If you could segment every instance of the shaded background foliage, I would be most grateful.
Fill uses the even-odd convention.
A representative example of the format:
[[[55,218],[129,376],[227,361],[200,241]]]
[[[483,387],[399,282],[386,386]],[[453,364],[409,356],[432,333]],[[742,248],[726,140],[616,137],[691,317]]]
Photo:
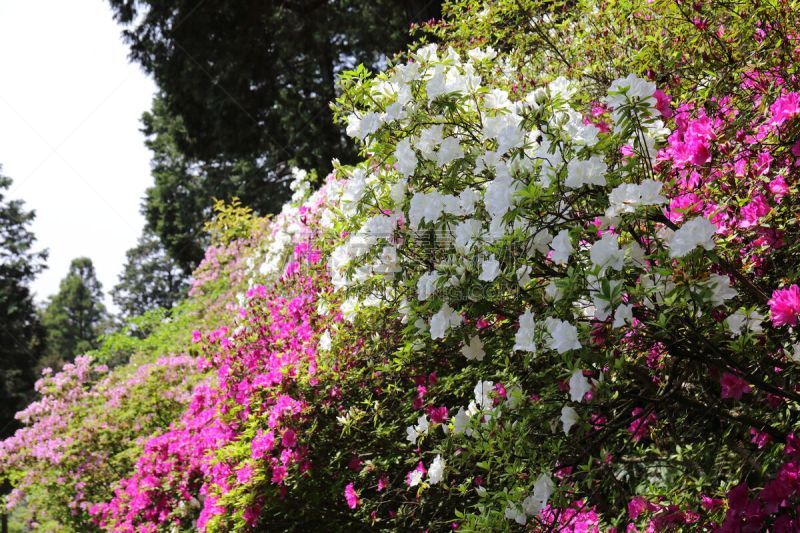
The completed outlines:
[[[329,103],[335,99],[335,78],[338,73],[361,63],[376,69],[409,43],[409,24],[440,16],[440,2],[431,0],[377,0],[225,2],[109,0],[118,20],[125,28],[123,34],[131,49],[131,59],[153,76],[160,90],[151,111],[143,116],[143,130],[153,154],[154,185],[148,191],[142,207],[149,227],[188,275],[201,258],[205,244],[199,237],[214,198],[225,200],[237,197],[260,214],[275,213],[288,197],[287,178],[290,165],[316,169],[324,176],[331,168],[331,159],[336,157],[345,163],[355,162],[356,150],[333,121]]]
[[[35,212],[26,210],[22,201],[7,199],[5,192],[11,185],[11,179],[0,175],[0,400],[0,439],[10,435],[17,426],[13,415],[30,399],[35,376],[33,371],[44,346],[44,330],[38,317],[29,284],[45,267],[47,252],[35,250],[35,237],[29,228],[35,217]]]
[[[43,366],[56,366],[63,361],[71,361],[74,357],[97,347],[103,323],[107,318],[107,312],[103,302],[102,286],[97,278],[92,261],[86,257],[73,259],[67,274],[60,283],[59,292],[50,298],[42,314],[42,322],[47,330],[47,352],[42,362]]]
[[[126,262],[118,284],[111,291],[113,301],[119,308],[119,312],[122,317],[128,319],[141,315],[154,308],[170,309],[178,302],[185,297],[188,284],[179,266],[171,257],[167,256],[157,237],[146,231],[140,238],[136,247],[128,250]]]

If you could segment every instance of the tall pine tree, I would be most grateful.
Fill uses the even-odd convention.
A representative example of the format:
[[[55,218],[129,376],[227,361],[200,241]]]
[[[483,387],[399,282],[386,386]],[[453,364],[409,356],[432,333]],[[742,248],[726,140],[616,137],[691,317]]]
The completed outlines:
[[[30,398],[35,377],[34,370],[43,350],[44,331],[38,317],[29,286],[37,274],[45,268],[46,251],[34,251],[35,237],[29,228],[35,216],[34,212],[25,210],[23,201],[6,199],[6,191],[13,182],[8,178],[0,175],[0,439],[7,436],[17,427],[13,416]]]
[[[145,230],[136,246],[126,252],[127,260],[118,283],[111,292],[114,303],[119,307],[121,316],[128,318],[140,315],[154,308],[170,308],[184,297],[188,288],[188,280],[176,262],[168,256],[157,237]]]
[[[338,73],[361,63],[376,68],[409,43],[409,25],[441,16],[440,0],[268,0],[231,2],[186,0],[109,0],[117,20],[125,27],[123,35],[131,50],[130,57],[152,75],[160,89],[151,111],[144,118],[144,131],[153,154],[154,186],[149,189],[142,208],[151,229],[188,274],[202,257],[202,229],[215,198],[228,201],[236,197],[261,215],[277,211],[289,194],[286,180],[291,165],[317,170],[322,177],[330,170],[333,156],[346,163],[355,161],[356,149],[334,122],[329,104],[336,96],[335,81]]]
[[[90,258],[83,257],[72,260],[67,276],[61,281],[58,293],[51,297],[44,311],[42,321],[47,331],[47,356],[44,363],[53,366],[65,361],[71,361],[75,356],[97,347],[102,325],[107,316],[106,310],[102,301],[103,295],[101,283],[97,280],[93,264]]]

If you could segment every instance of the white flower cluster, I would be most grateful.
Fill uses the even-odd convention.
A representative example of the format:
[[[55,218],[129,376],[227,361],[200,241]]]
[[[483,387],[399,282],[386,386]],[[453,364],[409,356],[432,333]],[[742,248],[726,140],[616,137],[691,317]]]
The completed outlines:
[[[661,182],[654,179],[652,162],[668,134],[656,107],[655,84],[632,75],[613,81],[604,100],[611,112],[608,127],[601,129],[572,105],[587,88],[579,81],[559,78],[524,95],[507,90],[516,80],[513,67],[487,71],[485,62],[497,56],[495,50],[473,50],[464,58],[430,44],[417,51],[413,61],[379,76],[366,87],[375,105],[367,111],[356,110],[348,120],[347,133],[383,155],[381,164],[362,165],[338,174],[345,179],[337,191],[341,211],[334,228],[348,237],[330,256],[329,267],[334,286],[365,300],[384,279],[384,292],[400,302],[402,322],[415,325],[413,349],[420,351],[433,343],[456,341],[462,356],[472,364],[491,365],[484,342],[467,310],[483,297],[460,289],[475,286],[500,288],[499,294],[509,294],[512,288],[521,290],[511,356],[568,362],[569,402],[550,423],[572,439],[582,415],[577,411],[590,393],[601,392],[606,383],[585,361],[591,346],[588,321],[608,322],[611,332],[637,323],[637,310],[660,306],[678,285],[653,266],[685,257],[697,249],[713,250],[716,227],[704,217],[692,218],[673,231],[665,227],[660,210],[668,201]],[[448,437],[471,436],[522,397],[519,390],[499,404],[492,394],[493,381],[479,381],[468,407],[460,407],[444,428]],[[506,516],[522,525],[544,507],[554,488],[548,475],[539,477],[531,494],[520,503],[508,503]],[[712,274],[689,288],[714,307],[737,297],[727,276]],[[725,320],[731,335],[760,331],[763,315],[741,310]],[[426,415],[406,429],[407,441],[416,446],[430,428]],[[445,462],[439,455],[428,472],[431,485],[441,481]],[[636,232],[645,225],[662,229],[644,239]],[[630,156],[618,157],[622,146],[631,148]]]
[[[547,502],[554,490],[555,486],[552,480],[548,474],[541,474],[534,483],[533,492],[523,500],[520,506],[513,503],[509,503],[505,511],[505,517],[516,522],[521,525],[525,525],[529,517],[537,516],[547,504]]]

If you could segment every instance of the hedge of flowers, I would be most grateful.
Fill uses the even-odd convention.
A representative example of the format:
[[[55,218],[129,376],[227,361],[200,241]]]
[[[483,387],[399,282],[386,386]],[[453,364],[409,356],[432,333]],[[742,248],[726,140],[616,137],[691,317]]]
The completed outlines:
[[[115,477],[86,465],[66,489],[83,524],[110,531],[352,530],[715,531],[800,530],[800,441],[798,437],[800,280],[797,195],[800,160],[800,82],[796,75],[799,6],[791,1],[753,6],[748,2],[677,3],[657,1],[596,5],[590,2],[452,2],[445,20],[421,29],[444,44],[421,44],[382,74],[359,69],[344,74],[336,113],[362,149],[363,163],[337,168],[313,194],[312,176],[296,170],[293,201],[266,226],[239,212],[252,235],[211,250],[198,282],[231,284],[221,323],[192,332],[195,372],[206,377],[160,427],[140,431],[136,457]],[[2,455],[24,493],[40,494],[37,505],[64,506],[40,478],[52,462],[78,453],[50,434],[39,447],[24,435],[44,424],[35,423],[2,446],[24,450]],[[611,52],[623,49],[638,44],[627,65]],[[613,32],[614,24],[630,16],[630,35]],[[94,372],[83,359],[65,375]],[[80,406],[86,391],[64,401]],[[84,477],[100,488],[83,492]],[[97,450],[114,449],[114,442],[98,442]]]

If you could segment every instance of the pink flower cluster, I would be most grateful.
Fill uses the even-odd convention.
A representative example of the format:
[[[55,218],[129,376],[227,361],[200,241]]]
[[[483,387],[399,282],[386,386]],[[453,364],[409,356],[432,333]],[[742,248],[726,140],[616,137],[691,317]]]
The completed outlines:
[[[767,530],[779,533],[795,532],[800,530],[800,521],[796,516],[800,495],[800,441],[794,434],[790,434],[784,449],[786,460],[772,479],[766,482],[762,488],[751,498],[747,482],[742,482],[730,491],[727,496],[728,509],[723,523],[718,531],[722,533],[733,533],[743,531],[760,531]]]
[[[767,113],[756,113],[746,129],[741,129],[736,121],[741,113],[733,107],[731,98],[712,99],[703,109],[691,104],[680,105],[675,112],[675,127],[666,147],[659,152],[656,171],[674,178],[668,195],[672,199],[664,214],[675,224],[695,215],[702,215],[717,225],[719,234],[740,245],[740,257],[734,259],[745,268],[761,272],[770,252],[785,246],[783,230],[764,222],[789,192],[792,183],[787,180],[797,163],[798,155],[780,143],[773,142],[775,137],[780,138],[787,124],[796,114],[797,93],[788,93],[778,98]],[[751,93],[756,104],[766,97],[764,86],[744,82],[741,88]]]
[[[787,288],[774,291],[771,298],[768,303],[770,310],[770,317],[774,326],[778,327],[788,325],[793,327],[797,325],[798,319],[800,315],[800,287],[795,284]]]
[[[92,480],[103,480],[103,472],[111,472],[111,449],[95,444],[113,441],[119,446],[132,445],[137,435],[144,433],[156,422],[156,412],[188,404],[190,383],[196,374],[195,358],[185,355],[179,355],[140,365],[133,374],[122,377],[107,373],[106,365],[94,365],[89,356],[78,356],[73,363],[68,363],[56,374],[46,370],[36,386],[42,397],[17,416],[28,425],[0,444],[0,469],[26,468],[31,474],[18,484],[9,505],[23,499],[30,485],[56,483],[74,488],[64,504],[75,515],[86,513],[91,505],[91,494],[97,490]],[[138,395],[156,382],[161,395],[159,406],[144,404]]]
[[[257,478],[264,479],[281,494],[286,492],[286,479],[294,473],[301,475],[312,468],[301,430],[308,406],[304,398],[293,392],[298,382],[315,384],[317,369],[317,348],[321,326],[330,321],[341,321],[341,315],[320,316],[317,312],[318,296],[330,290],[319,251],[306,241],[295,245],[293,256],[280,279],[273,286],[258,285],[248,289],[246,306],[237,313],[238,324],[232,329],[223,326],[207,333],[195,332],[192,339],[205,351],[200,366],[215,370],[213,379],[196,388],[189,409],[166,432],[147,441],[133,474],[120,482],[111,500],[94,506],[91,512],[100,527],[117,531],[148,531],[171,525],[192,526],[196,517],[196,527],[204,531],[211,521],[224,519],[239,510],[227,501],[228,496],[253,484]],[[244,519],[253,526],[261,516],[263,497],[244,510]],[[246,431],[250,436],[246,454],[242,456],[220,455],[220,451],[237,446]],[[356,506],[358,499],[352,484],[347,492],[349,505]],[[199,514],[182,512],[187,504],[199,509]]]
[[[306,403],[283,391],[296,379],[307,378],[315,373],[316,338],[311,325],[315,311],[317,289],[310,278],[297,275],[291,284],[281,284],[283,295],[290,287],[298,291],[295,297],[270,295],[263,286],[252,291],[244,321],[246,325],[236,334],[224,337],[212,332],[208,337],[213,343],[208,346],[208,363],[216,369],[216,382],[198,387],[188,410],[169,431],[152,439],[146,444],[133,476],[122,481],[111,502],[94,506],[92,512],[101,526],[119,531],[137,531],[144,527],[154,527],[182,521],[174,512],[183,501],[202,502],[197,527],[201,529],[215,516],[230,512],[221,501],[235,486],[249,484],[257,471],[264,472],[273,484],[281,486],[291,469],[308,470],[307,447],[301,444],[294,426],[301,420]],[[215,460],[214,453],[240,437],[244,425],[255,420],[264,421],[251,443],[250,457],[241,464]],[[255,521],[259,513],[254,509],[250,514]]]

